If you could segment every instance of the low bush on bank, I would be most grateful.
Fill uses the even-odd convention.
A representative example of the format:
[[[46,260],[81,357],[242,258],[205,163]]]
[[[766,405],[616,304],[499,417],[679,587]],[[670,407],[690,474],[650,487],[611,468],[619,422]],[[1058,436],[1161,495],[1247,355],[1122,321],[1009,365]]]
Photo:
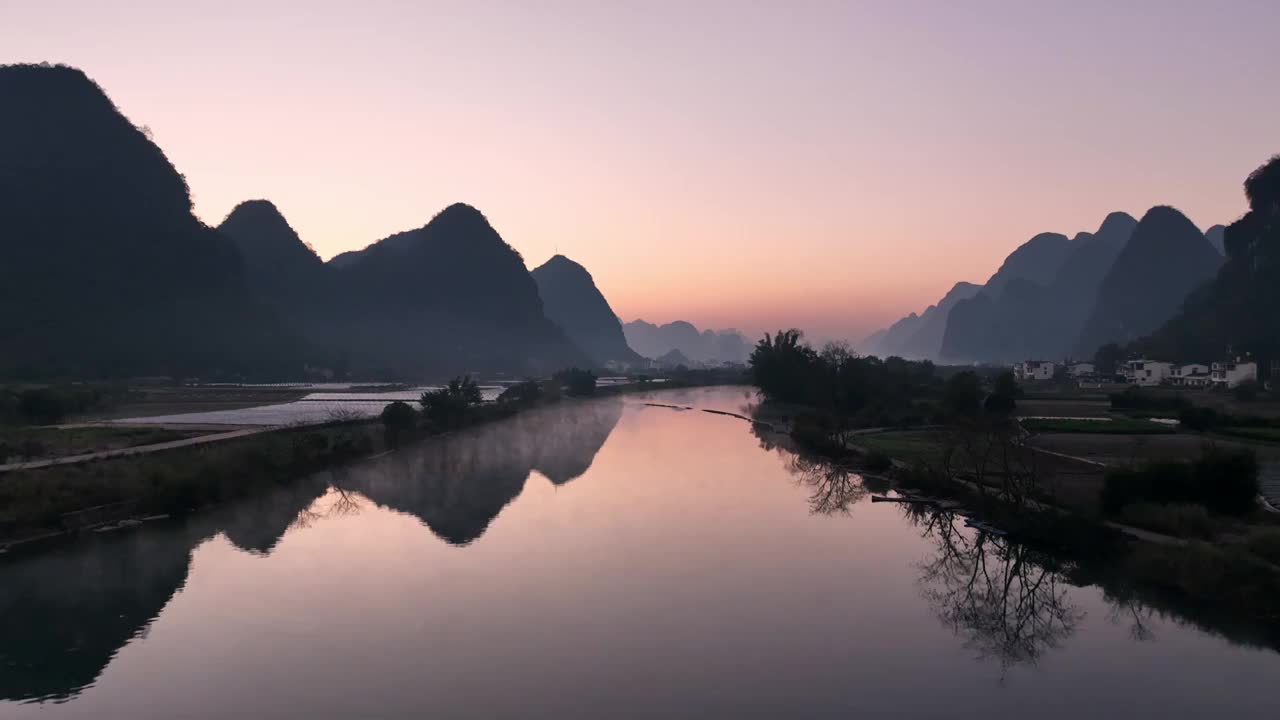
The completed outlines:
[[[1210,539],[1213,533],[1213,524],[1210,514],[1203,506],[1191,504],[1170,504],[1136,503],[1125,506],[1121,511],[1120,519],[1123,523],[1152,531],[1185,538]]]
[[[883,473],[889,471],[893,466],[893,460],[886,454],[876,450],[870,450],[863,458],[863,465],[867,471],[877,473]]]
[[[1179,412],[1192,406],[1192,402],[1183,396],[1154,393],[1141,390],[1135,387],[1130,387],[1119,393],[1113,393],[1109,395],[1110,407],[1116,410],[1146,410]]]
[[[1144,468],[1116,470],[1106,473],[1101,499],[1104,510],[1112,514],[1120,513],[1125,506],[1135,503],[1188,503],[1201,505],[1210,510],[1226,514],[1237,515],[1248,513],[1255,507],[1259,487],[1257,457],[1252,451],[1232,452],[1208,449],[1200,459],[1190,463],[1168,462],[1152,464]]]
[[[1276,598],[1280,597],[1280,574],[1273,567],[1249,552],[1242,552],[1237,548],[1222,548],[1203,542],[1191,542],[1181,546],[1172,546],[1153,543],[1137,543],[1125,559],[1125,569],[1134,582],[1161,589],[1194,601],[1209,602],[1241,618],[1263,619],[1275,623]]]
[[[1272,528],[1266,528],[1253,530],[1247,540],[1247,546],[1253,554],[1274,564],[1280,565],[1280,529]]]

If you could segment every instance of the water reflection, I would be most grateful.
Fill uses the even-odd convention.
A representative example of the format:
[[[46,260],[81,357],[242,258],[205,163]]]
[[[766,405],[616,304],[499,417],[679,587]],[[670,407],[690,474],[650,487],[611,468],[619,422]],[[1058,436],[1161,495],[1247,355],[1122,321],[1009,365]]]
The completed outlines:
[[[623,403],[615,398],[582,403],[568,411],[555,407],[526,412],[507,421],[463,431],[441,442],[430,442],[394,454],[335,478],[335,487],[357,492],[383,507],[417,517],[440,538],[454,545],[467,545],[481,537],[495,517],[520,494],[531,471],[537,471],[559,487],[584,474],[621,417]]]
[[[326,491],[322,479],[312,478],[261,496],[251,503],[235,504],[186,518],[152,524],[142,530],[93,535],[34,552],[7,558],[0,565],[0,700],[66,700],[92,684],[126,642],[142,634],[186,581],[193,549],[220,532],[246,552],[263,555],[274,547],[300,513]]]
[[[862,476],[845,467],[818,459],[792,453],[787,460],[787,469],[795,477],[798,484],[810,490],[808,500],[811,512],[818,515],[848,514],[852,505],[868,497],[870,493]]]
[[[328,518],[358,513],[366,500],[417,516],[444,541],[465,546],[480,536],[503,507],[518,495],[534,469],[559,486],[584,474],[621,416],[622,402],[609,398],[562,409],[526,413],[511,420],[425,443],[375,461],[318,474],[241,503],[233,503],[185,518],[151,524],[140,530],[94,535],[31,552],[0,558],[0,700],[66,701],[93,684],[119,650],[145,630],[186,582],[193,550],[220,533],[243,552],[267,557],[289,530],[309,526]]]
[[[1085,614],[1071,603],[1067,578],[1052,568],[1048,559],[1023,545],[963,527],[953,513],[932,511],[914,506],[903,506],[903,512],[934,544],[935,556],[919,565],[921,590],[936,615],[981,658],[998,660],[1002,666],[1036,663],[1046,651],[1060,647],[1075,631]]]

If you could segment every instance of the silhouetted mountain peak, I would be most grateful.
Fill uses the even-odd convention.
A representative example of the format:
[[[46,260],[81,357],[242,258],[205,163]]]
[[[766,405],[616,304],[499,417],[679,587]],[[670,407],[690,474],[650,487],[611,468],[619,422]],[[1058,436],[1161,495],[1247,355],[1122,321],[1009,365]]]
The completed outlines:
[[[1096,304],[1075,348],[1076,355],[1088,357],[1107,342],[1127,342],[1150,333],[1168,320],[1191,292],[1213,276],[1223,259],[1192,221],[1179,211],[1169,206],[1154,206],[1144,215],[1101,283]]]
[[[1103,236],[1129,236],[1139,222],[1131,215],[1122,211],[1115,211],[1105,217],[1094,237]]]
[[[0,68],[0,217],[0,369],[27,366],[62,375],[162,375],[277,371],[294,363],[278,320],[245,291],[242,262],[233,243],[192,216],[189,187],[145,129],[132,124],[84,72],[64,67],[21,65]]]
[[[1226,227],[1220,224],[1209,227],[1205,232],[1205,237],[1219,254],[1225,255],[1225,243],[1224,243]]]
[[[611,361],[628,365],[639,364],[641,357],[629,347],[617,316],[585,267],[562,255],[557,254],[545,263],[532,271],[547,316],[567,333],[570,339],[587,353],[596,364],[605,365]]]

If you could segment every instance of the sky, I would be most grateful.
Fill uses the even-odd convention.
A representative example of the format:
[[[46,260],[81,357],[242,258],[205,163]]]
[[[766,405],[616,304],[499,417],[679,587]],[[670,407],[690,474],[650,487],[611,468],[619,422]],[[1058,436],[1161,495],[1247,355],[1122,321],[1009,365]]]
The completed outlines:
[[[653,1],[641,2],[240,2],[0,0],[0,63],[48,61],[80,67],[99,83],[132,121],[147,127],[192,188],[197,216],[215,225],[242,199],[273,200],[302,238],[326,258],[424,223],[453,201],[479,207],[531,269],[558,252],[585,265],[623,320],[673,321],[749,332],[797,326],[816,339],[857,338],[939,298],[958,280],[984,282],[1012,249],[1038,232],[1092,230],[1114,209],[1139,216],[1154,204],[1173,204],[1202,227],[1229,222],[1245,211],[1241,183],[1249,172],[1280,150],[1280,93],[1274,92],[1274,29],[1280,25],[1278,2],[981,2]]]

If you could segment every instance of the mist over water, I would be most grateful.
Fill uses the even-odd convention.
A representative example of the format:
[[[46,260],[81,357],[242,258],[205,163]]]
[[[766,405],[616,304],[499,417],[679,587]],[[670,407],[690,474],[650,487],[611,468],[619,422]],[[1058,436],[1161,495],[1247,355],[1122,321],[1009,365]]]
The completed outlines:
[[[1070,569],[1006,541],[975,534],[949,518],[868,501],[876,482],[792,454],[782,438],[730,417],[645,403],[743,411],[753,396],[746,388],[713,388],[564,403],[314,476],[273,494],[165,523],[0,558],[0,718],[444,717],[827,717],[860,712],[879,717],[1032,716],[1273,717],[1280,658],[1272,649],[1240,644],[1097,587],[1073,585]]]

